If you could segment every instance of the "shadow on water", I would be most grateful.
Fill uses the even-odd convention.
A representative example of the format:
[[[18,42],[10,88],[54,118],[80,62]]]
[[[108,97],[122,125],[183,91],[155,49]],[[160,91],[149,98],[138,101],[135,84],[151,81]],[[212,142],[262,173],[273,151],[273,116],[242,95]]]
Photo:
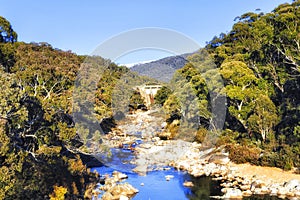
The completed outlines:
[[[190,200],[198,200],[214,199],[209,197],[213,196],[222,196],[221,188],[220,186],[220,182],[212,180],[212,178],[210,177],[194,177],[187,175],[184,180],[188,180],[193,182],[194,184],[194,186],[190,188],[190,190],[188,194],[186,194],[187,198]]]
[[[250,197],[246,197],[242,199],[245,200],[285,200],[285,199],[287,200],[287,198],[280,198],[276,196],[259,195],[258,195],[254,195]]]

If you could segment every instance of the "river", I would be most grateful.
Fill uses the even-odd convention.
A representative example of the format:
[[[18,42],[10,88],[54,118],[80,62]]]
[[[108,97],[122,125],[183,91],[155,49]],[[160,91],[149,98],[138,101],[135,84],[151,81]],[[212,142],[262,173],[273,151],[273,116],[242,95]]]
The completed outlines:
[[[159,199],[168,200],[196,200],[217,199],[213,197],[218,197],[222,196],[220,182],[214,180],[210,177],[203,176],[201,177],[195,177],[191,176],[186,172],[176,170],[167,166],[161,166],[158,168],[166,170],[157,170],[149,171],[143,175],[138,174],[133,171],[136,166],[135,164],[131,162],[136,156],[132,151],[119,148],[111,148],[112,156],[109,158],[104,158],[106,166],[93,168],[92,171],[96,170],[100,175],[111,174],[116,170],[128,175],[128,179],[124,180],[140,191],[133,197],[133,200],[161,200]],[[137,143],[146,143],[148,137],[153,133],[160,129],[162,119],[156,116],[154,117],[146,113],[141,113],[132,116],[129,120],[124,121],[118,126],[120,131],[128,135],[132,135],[139,140]],[[252,196],[243,199],[248,200],[256,200],[260,199],[277,200],[280,198],[267,196]],[[195,185],[192,187],[186,187],[182,185],[186,181],[190,181]],[[166,176],[173,177],[166,181]]]
[[[222,194],[221,189],[218,182],[213,180],[209,177],[200,177],[198,178],[190,176],[188,173],[181,171],[176,170],[167,166],[164,168],[168,170],[160,170],[149,172],[145,175],[140,175],[132,171],[135,166],[129,163],[124,164],[120,164],[120,156],[122,156],[123,163],[127,159],[128,161],[133,158],[133,154],[129,151],[118,149],[112,149],[113,156],[109,163],[105,166],[94,168],[91,170],[95,170],[102,175],[107,174],[111,174],[115,170],[128,174],[128,179],[124,180],[139,190],[139,193],[132,200],[158,200],[162,199],[167,200],[182,200],[189,199],[193,200],[200,199],[210,199],[210,196],[218,196]],[[193,187],[187,187],[183,186],[184,181],[192,181],[195,186]],[[167,181],[166,176],[174,177]]]
[[[118,158],[116,159],[112,159],[112,162],[105,166],[94,168],[92,170],[96,170],[100,175],[108,174],[112,174],[113,171],[117,170],[124,173],[128,174],[128,179],[124,180],[140,191],[134,196],[133,200],[201,200],[216,199],[217,196],[222,196],[220,182],[214,180],[210,177],[194,177],[185,172],[176,170],[172,168],[168,170],[164,170],[148,172],[145,176],[138,175],[137,173],[131,172],[135,165],[127,164],[117,164],[118,159],[119,155],[113,158]],[[245,197],[244,200],[278,200],[281,199],[277,197],[265,196],[252,196],[250,197]],[[187,187],[183,186],[184,181],[192,181],[195,185],[192,187]],[[124,156],[128,155],[128,159],[132,159],[132,155],[128,152],[125,151],[122,155]],[[113,150],[113,154],[120,154],[120,150],[117,149]],[[174,176],[168,182],[165,177],[169,175]]]

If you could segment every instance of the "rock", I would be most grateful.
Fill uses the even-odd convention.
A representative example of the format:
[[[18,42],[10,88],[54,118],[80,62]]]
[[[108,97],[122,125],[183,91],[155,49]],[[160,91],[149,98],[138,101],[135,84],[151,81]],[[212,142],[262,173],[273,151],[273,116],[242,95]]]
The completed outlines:
[[[106,178],[105,181],[105,185],[103,186],[103,190],[105,190],[106,192],[107,188],[114,187],[112,186],[116,185],[116,180],[113,178]]]
[[[140,175],[146,175],[147,171],[147,165],[146,164],[144,165],[139,165],[132,170],[134,172],[138,173]]]
[[[143,131],[141,135],[141,138],[144,139],[150,138],[154,136],[153,135],[152,132],[155,130],[150,130],[146,131]]]
[[[101,194],[101,192],[99,188],[96,189],[92,191],[92,195],[95,197],[96,197],[100,196],[98,195]]]
[[[300,188],[300,181],[295,179],[293,179],[289,181],[284,184],[284,187],[289,190],[292,190],[298,187]]]
[[[234,187],[238,186],[239,185],[238,181],[233,181],[232,184]]]
[[[115,181],[119,181],[123,179],[127,179],[129,177],[127,175],[117,171],[114,171],[112,174],[112,176],[117,180]]]
[[[277,195],[278,191],[278,188],[276,187],[270,187],[270,195]]]
[[[285,196],[288,192],[288,191],[285,187],[281,187],[279,188],[278,189],[277,194],[280,196],[281,195]]]
[[[241,190],[234,188],[227,188],[226,192],[223,197],[226,199],[228,198],[229,199],[241,199],[243,198],[243,194],[242,194]]]
[[[229,188],[225,188],[227,187],[221,189],[221,191],[222,193],[226,193]]]
[[[162,130],[163,129],[167,126],[167,122],[163,122],[161,125]]]
[[[125,184],[120,184],[115,186],[111,188],[110,188],[108,192],[110,192],[113,196],[114,199],[118,198],[116,197],[120,198],[121,195],[132,198],[135,194],[139,192],[138,190],[128,183],[123,183]]]
[[[166,175],[165,177],[166,181],[171,181],[169,180],[175,177],[172,175]]]
[[[261,194],[269,194],[270,193],[270,189],[268,187],[264,186],[262,186],[261,189]]]
[[[152,142],[157,142],[161,139],[158,137],[153,137],[152,140]]]
[[[230,161],[230,160],[227,155],[228,154],[224,155],[226,154],[215,154],[211,156],[208,161],[209,163],[213,163],[217,164],[224,165],[228,164]]]
[[[240,189],[244,191],[250,190],[251,186],[249,185],[240,185]]]
[[[243,191],[242,194],[243,196],[247,197],[252,195],[252,192],[249,190],[245,190],[247,191]]]
[[[152,145],[148,143],[143,143],[145,144],[142,144],[138,147],[146,149],[150,149],[153,145]]]
[[[288,197],[294,197],[295,195],[293,192],[289,191],[286,193],[287,198]]]
[[[112,200],[113,199],[113,195],[109,192],[105,192],[102,197],[102,200]]]
[[[119,200],[129,200],[129,198],[127,196],[121,195],[120,195]]]
[[[142,186],[144,186],[144,183],[139,184]]]
[[[188,187],[193,187],[194,186],[193,182],[189,181],[185,181],[183,184],[183,186]]]
[[[158,132],[157,135],[160,139],[165,140],[167,140],[171,138],[171,132],[167,132],[163,131],[165,132]]]
[[[161,140],[158,141],[154,143],[156,144],[154,145],[159,146],[163,146],[164,144],[165,143]]]
[[[256,188],[263,188],[261,187],[265,186],[265,182],[264,184],[263,182],[259,180],[256,180],[252,182],[251,185],[250,190],[252,191]]]

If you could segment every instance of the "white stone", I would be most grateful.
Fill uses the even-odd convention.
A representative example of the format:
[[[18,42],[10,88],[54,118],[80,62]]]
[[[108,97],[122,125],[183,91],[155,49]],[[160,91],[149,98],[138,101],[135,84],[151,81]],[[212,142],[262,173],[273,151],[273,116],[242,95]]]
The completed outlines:
[[[287,190],[286,188],[280,187],[279,189],[278,187],[278,191],[277,194],[280,195],[286,195],[288,191]]]
[[[129,198],[127,196],[121,195],[120,195],[119,200],[129,200]]]
[[[223,196],[224,198],[233,199],[233,198],[237,199],[241,199],[243,198],[243,194],[242,194],[241,190],[234,188],[228,188],[224,196]]]
[[[294,188],[300,187],[300,181],[295,179],[293,179],[284,184],[284,187],[289,190],[296,189]]]

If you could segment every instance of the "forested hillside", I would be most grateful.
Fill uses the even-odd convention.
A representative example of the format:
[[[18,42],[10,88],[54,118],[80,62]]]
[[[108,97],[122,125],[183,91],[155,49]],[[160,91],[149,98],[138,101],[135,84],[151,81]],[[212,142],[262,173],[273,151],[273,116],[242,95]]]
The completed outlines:
[[[178,71],[174,80],[181,81],[181,87],[191,88],[198,100],[197,104],[200,111],[200,116],[195,140],[202,141],[210,134],[208,128],[213,116],[211,109],[210,92],[203,76],[205,69],[205,54],[213,60],[224,82],[223,94],[227,95],[227,114],[224,129],[219,131],[220,137],[216,144],[221,145],[225,144],[230,153],[231,158],[237,162],[249,162],[261,165],[275,166],[287,169],[294,167],[300,167],[300,127],[299,120],[300,114],[299,109],[300,95],[300,56],[300,1],[295,1],[291,4],[284,4],[279,6],[270,13],[247,13],[235,19],[236,22],[227,34],[223,33],[209,42],[205,48],[207,52],[193,55],[187,58],[191,61]],[[164,102],[164,108],[167,114],[168,126],[174,136],[187,133],[176,133],[178,126],[178,119],[184,122],[184,107],[179,102],[186,102],[187,95],[178,97],[176,92],[168,96],[160,94],[157,99],[159,103]]]
[[[97,183],[97,176],[89,171],[87,167],[102,164],[92,156],[102,151],[100,131],[100,123],[103,131],[109,131],[115,124],[115,118],[124,116],[120,111],[127,112],[130,106],[136,108],[138,103],[142,102],[138,94],[132,94],[134,86],[150,82],[155,80],[145,77],[141,77],[131,72],[125,67],[121,67],[98,56],[79,56],[69,51],[54,49],[50,44],[43,42],[29,44],[17,41],[17,33],[13,30],[12,26],[5,18],[0,17],[0,86],[1,90],[0,99],[0,189],[0,199],[44,199],[50,197],[64,196],[68,199],[81,199],[89,197],[94,184]],[[95,90],[88,94],[84,91],[77,96],[81,104],[87,101],[93,105],[92,111],[98,121],[95,127],[83,126],[75,129],[75,122],[73,114],[73,104],[74,90],[76,78],[82,65],[88,68],[93,66],[98,72],[89,76],[95,76],[98,82],[95,86]],[[84,85],[86,81],[77,82],[77,90],[86,89],[90,85]],[[83,116],[88,120],[88,116]]]
[[[65,195],[66,199],[82,199],[89,196],[91,185],[97,181],[96,175],[89,172],[85,165],[90,161],[89,153],[74,127],[74,121],[72,115],[72,94],[77,73],[86,56],[79,56],[73,53],[55,49],[46,43],[32,43],[28,44],[17,41],[17,36],[9,22],[1,16],[0,21],[0,72],[1,76],[0,83],[1,92],[0,97],[0,186],[0,199],[36,199],[59,198]],[[102,82],[113,84],[126,69],[111,64],[106,70],[107,76],[100,80],[95,105],[99,118],[108,117],[104,113],[109,113],[109,98],[112,89],[106,83],[104,91],[100,86]],[[101,113],[97,108],[102,107],[104,102],[106,112]]]
[[[130,68],[130,70],[136,72],[141,75],[143,75],[154,78],[163,82],[169,82],[172,78],[173,75],[175,70],[182,68],[187,62],[186,58],[187,56],[193,54],[191,53],[187,53],[189,54],[184,54],[175,56],[171,56],[147,63],[134,65],[134,66]]]

